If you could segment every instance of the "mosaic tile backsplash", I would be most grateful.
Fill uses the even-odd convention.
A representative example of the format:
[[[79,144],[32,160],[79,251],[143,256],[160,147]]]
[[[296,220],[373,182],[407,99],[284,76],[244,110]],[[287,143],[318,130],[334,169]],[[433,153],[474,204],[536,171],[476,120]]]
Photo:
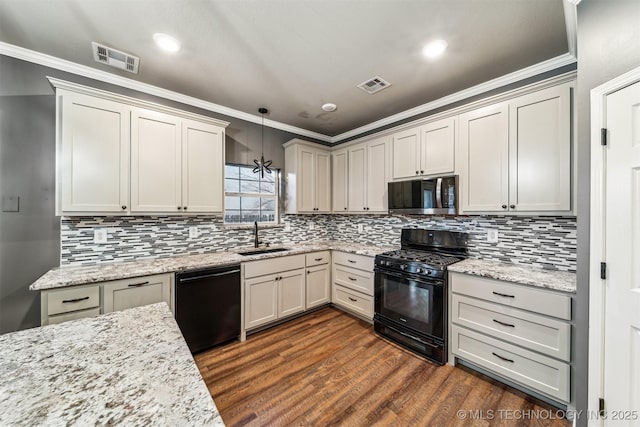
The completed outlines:
[[[399,245],[401,229],[407,227],[433,228],[469,232],[469,257],[497,260],[555,270],[576,272],[576,221],[574,217],[469,216],[456,217],[368,215],[285,215],[283,221],[289,224],[290,230],[286,231],[285,227],[260,228],[260,240],[276,245],[327,239],[378,245]],[[221,216],[184,217],[180,216],[141,216],[137,217],[63,217],[61,221],[61,265],[88,265],[105,262],[220,251],[232,248],[247,247],[253,245],[253,230],[249,228],[237,228],[225,226]],[[93,228],[106,228],[108,232],[108,244],[93,244]],[[486,229],[498,229],[499,238],[498,244],[486,242]],[[189,227],[198,226],[198,238],[189,238]],[[358,231],[359,224],[363,226],[363,232]]]

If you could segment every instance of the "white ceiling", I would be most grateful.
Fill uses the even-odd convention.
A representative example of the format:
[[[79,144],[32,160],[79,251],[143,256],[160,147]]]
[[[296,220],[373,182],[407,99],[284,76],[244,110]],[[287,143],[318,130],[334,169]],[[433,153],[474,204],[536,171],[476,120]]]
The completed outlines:
[[[0,41],[53,56],[252,114],[262,105],[270,109],[269,119],[327,135],[333,136],[560,55],[569,51],[562,0],[190,0],[0,0]],[[91,50],[92,40],[140,57],[140,73],[135,75],[94,62]],[[151,38],[156,31],[172,34],[182,42],[182,51],[172,55],[159,51]],[[444,38],[450,46],[441,59],[432,62],[421,55],[422,45],[435,38]],[[374,95],[363,92],[355,86],[376,74],[391,82],[391,87]],[[337,103],[339,109],[332,113],[323,112],[320,107],[325,102]]]

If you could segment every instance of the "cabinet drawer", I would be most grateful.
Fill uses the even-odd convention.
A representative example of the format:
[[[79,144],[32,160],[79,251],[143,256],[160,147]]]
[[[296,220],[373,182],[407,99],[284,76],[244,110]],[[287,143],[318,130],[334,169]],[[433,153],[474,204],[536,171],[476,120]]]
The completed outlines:
[[[339,285],[333,285],[333,303],[337,305],[353,311],[369,319],[373,319],[374,302],[371,296],[361,294]]]
[[[171,275],[166,274],[164,275],[157,275],[140,277],[103,283],[103,293],[104,297],[103,306],[103,312],[108,313],[161,302],[166,302],[171,308]]]
[[[317,252],[306,254],[305,261],[307,267],[324,264],[330,262],[331,258],[329,251],[323,251],[321,252]]]
[[[454,273],[450,273],[450,279],[452,292],[534,312],[567,320],[571,320],[571,298],[568,296],[531,288],[526,286],[470,275]]]
[[[264,260],[248,262],[244,264],[244,277],[248,278],[271,274],[297,269],[305,267],[305,257],[304,253],[299,255],[276,257]]]
[[[75,287],[57,291],[51,291],[47,292],[47,312],[49,316],[64,313],[91,308],[100,307],[99,286],[95,286],[81,287]]]
[[[369,273],[361,270],[340,266],[335,266],[333,270],[333,280],[335,283],[354,290],[373,296],[373,273]]]
[[[462,359],[467,360],[525,386],[565,402],[570,400],[569,378],[570,374],[569,365],[565,363],[483,335],[452,324],[452,338],[451,342],[453,354]]]
[[[568,362],[570,358],[570,325],[564,322],[505,306],[471,298],[456,294],[452,295],[452,322],[489,335]]]
[[[83,318],[96,316],[100,314],[100,307],[84,310],[50,316],[48,319],[47,324],[56,324],[64,322]]]
[[[344,252],[334,251],[333,256],[334,263],[363,270],[372,272],[374,268],[374,258],[366,256],[347,253]]]

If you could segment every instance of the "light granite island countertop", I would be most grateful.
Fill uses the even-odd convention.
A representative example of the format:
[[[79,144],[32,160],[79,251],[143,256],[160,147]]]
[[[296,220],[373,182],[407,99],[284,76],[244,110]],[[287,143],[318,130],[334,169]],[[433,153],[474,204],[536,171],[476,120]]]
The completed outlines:
[[[448,271],[473,275],[516,283],[559,291],[572,293],[576,293],[576,274],[568,272],[540,269],[524,265],[512,264],[491,260],[475,259],[469,258],[451,265],[447,267]]]
[[[252,250],[253,248],[239,248],[223,252],[214,252],[192,255],[186,255],[129,261],[107,262],[89,266],[64,266],[51,269],[28,288],[35,291],[137,277],[157,274],[170,273],[194,269],[236,264],[253,261],[325,250],[336,250],[361,255],[372,256],[387,251],[398,249],[392,246],[380,246],[332,241],[319,241],[286,245],[287,251],[243,256],[237,252]]]
[[[89,318],[0,335],[0,425],[109,425],[224,426],[223,422],[191,355],[169,308],[164,302]]]

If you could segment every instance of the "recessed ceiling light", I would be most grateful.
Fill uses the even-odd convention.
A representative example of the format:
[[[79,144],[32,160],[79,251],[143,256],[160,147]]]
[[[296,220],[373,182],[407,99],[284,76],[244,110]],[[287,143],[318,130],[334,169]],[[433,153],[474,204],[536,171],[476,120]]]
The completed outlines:
[[[330,112],[332,112],[336,110],[337,109],[337,105],[333,103],[324,103],[321,108],[325,111]]]
[[[441,39],[439,39],[431,42],[426,45],[422,50],[423,54],[429,58],[435,58],[443,54],[447,47],[448,46],[447,42]]]
[[[155,43],[162,49],[168,52],[177,52],[180,48],[180,44],[178,40],[173,37],[163,33],[155,33],[153,36]]]

